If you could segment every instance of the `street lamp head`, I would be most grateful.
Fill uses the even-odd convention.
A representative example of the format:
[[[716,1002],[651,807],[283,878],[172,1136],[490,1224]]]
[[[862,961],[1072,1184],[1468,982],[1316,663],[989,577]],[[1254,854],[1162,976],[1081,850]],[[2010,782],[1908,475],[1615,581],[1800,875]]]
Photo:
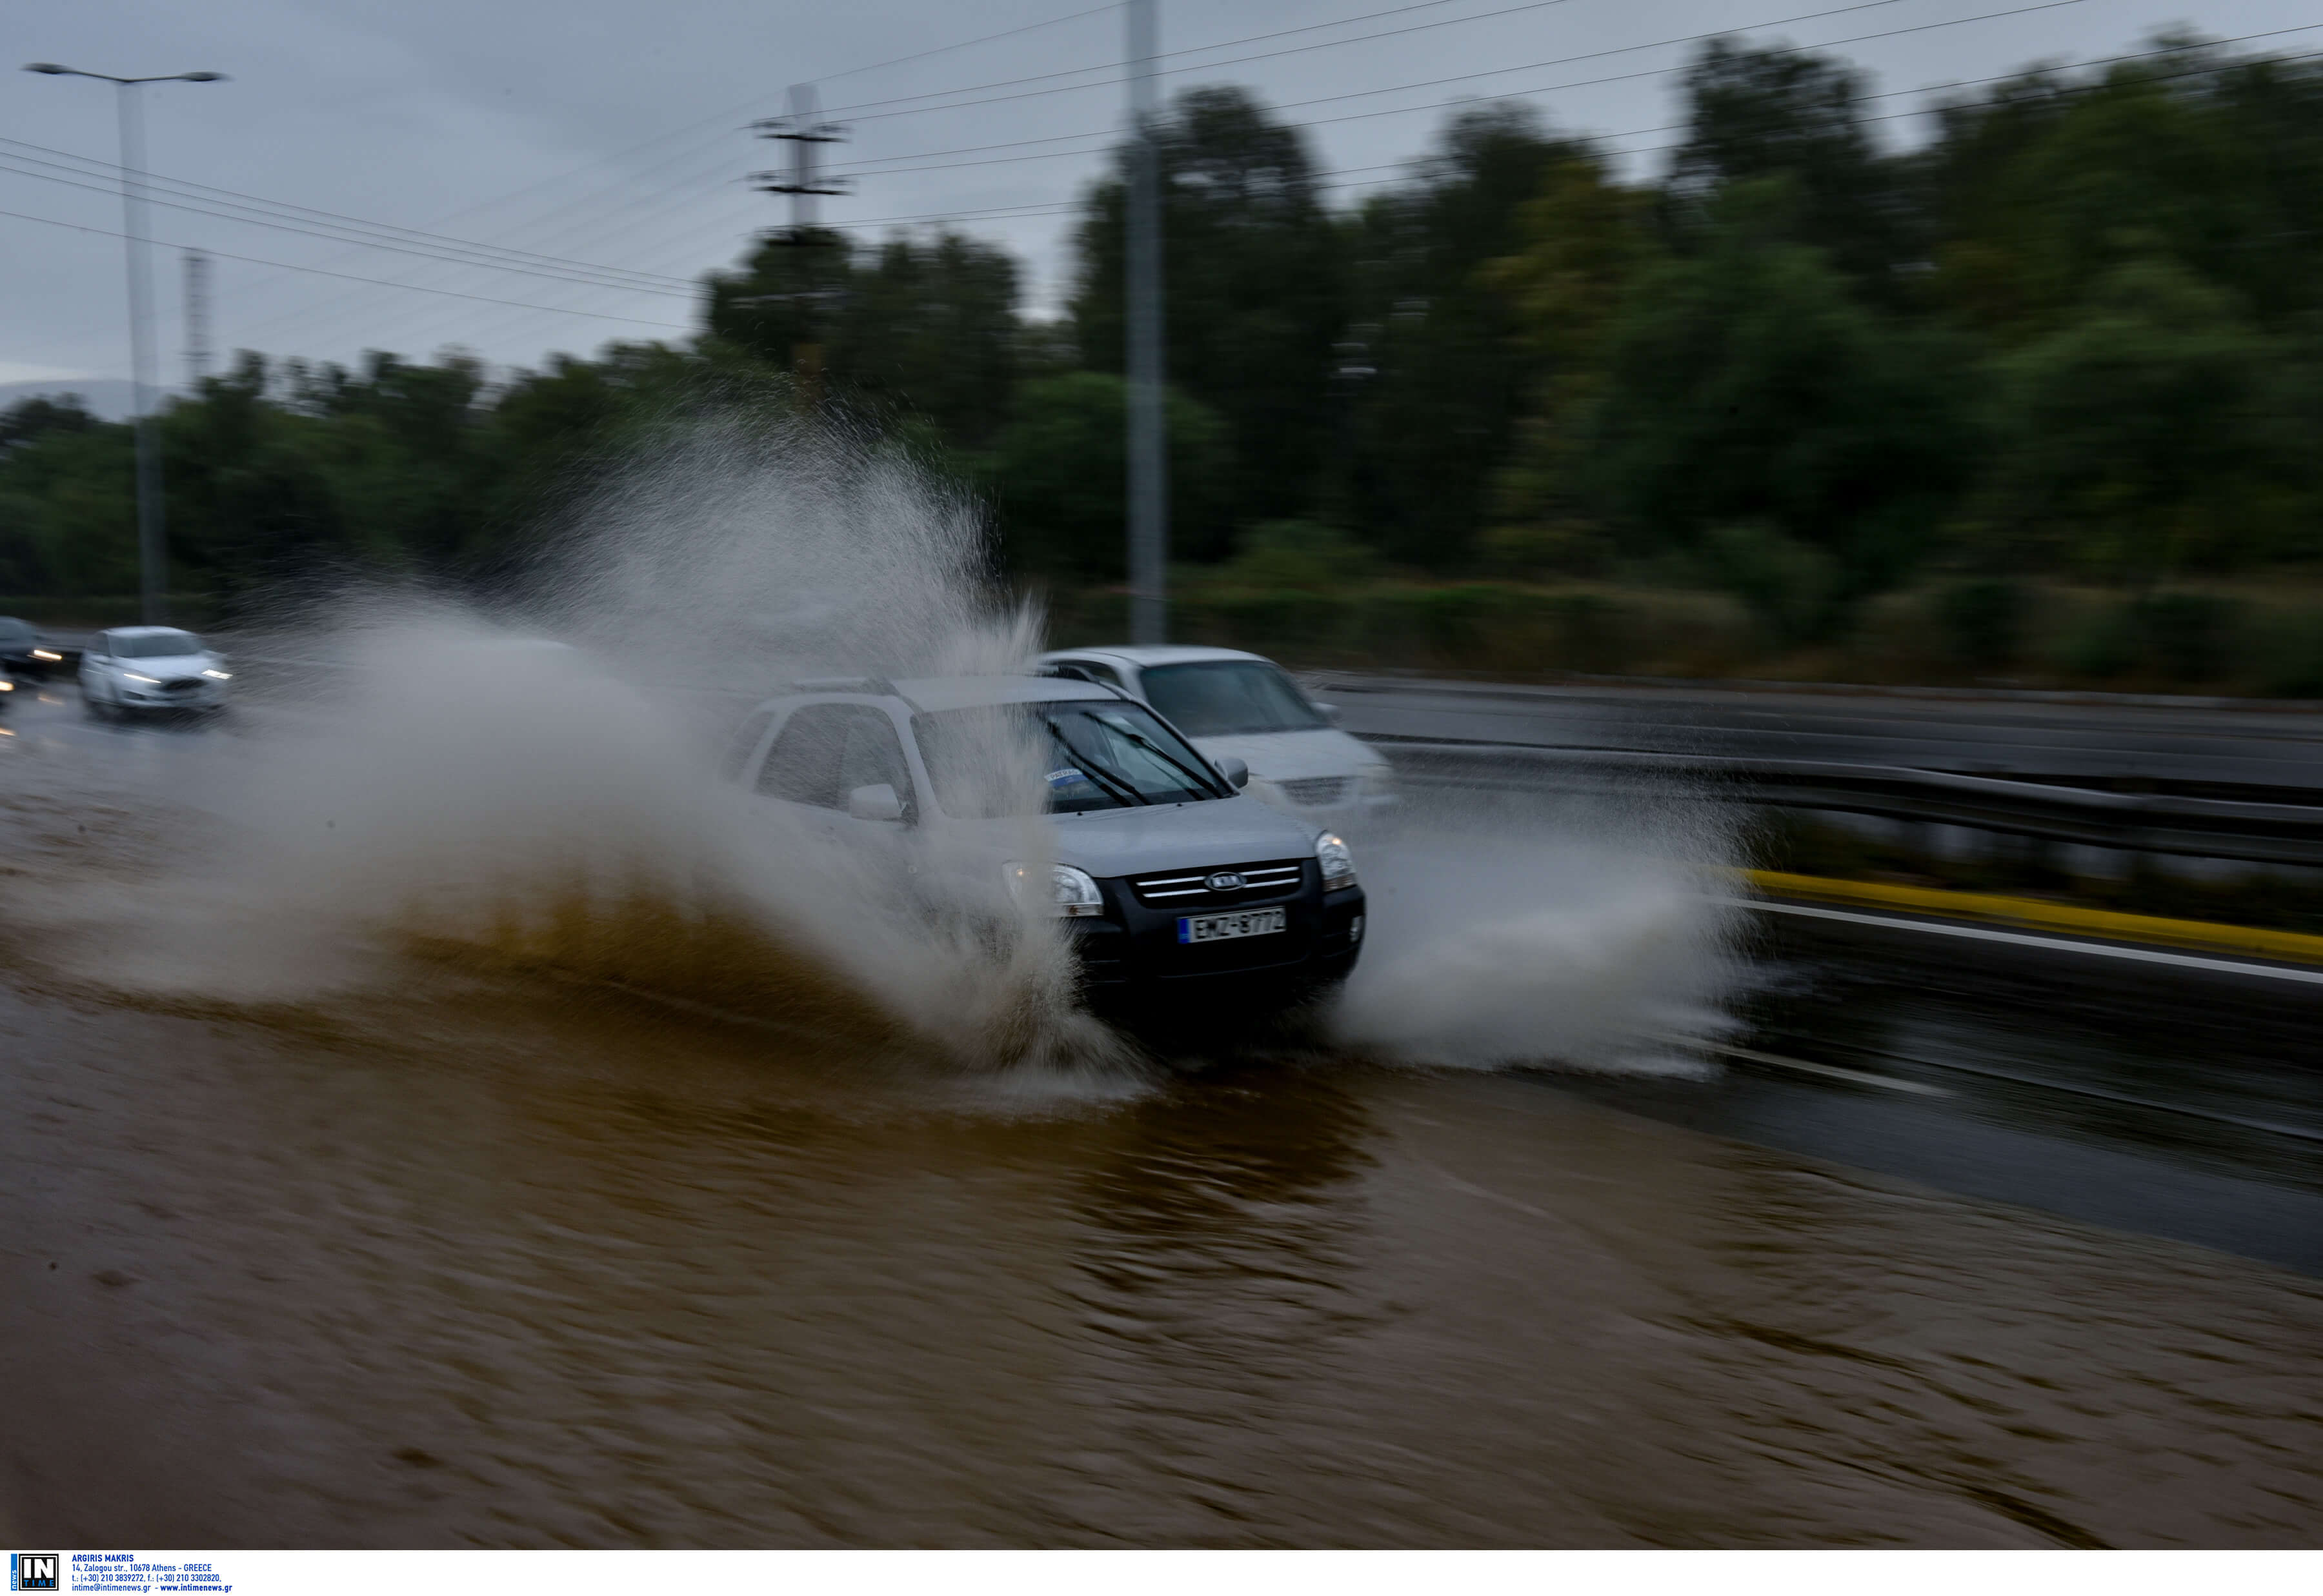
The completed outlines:
[[[197,71],[179,75],[179,80],[193,82],[211,82],[226,80],[226,75],[211,71]]]
[[[57,64],[45,62],[29,63],[23,69],[32,72],[48,75],[72,75],[75,69]]]

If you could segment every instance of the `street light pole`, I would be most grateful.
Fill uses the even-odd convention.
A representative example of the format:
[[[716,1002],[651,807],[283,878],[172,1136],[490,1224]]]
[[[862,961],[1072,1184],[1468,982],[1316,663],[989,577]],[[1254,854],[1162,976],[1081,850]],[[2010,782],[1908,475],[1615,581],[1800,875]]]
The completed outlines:
[[[47,75],[87,77],[115,85],[117,96],[130,326],[142,620],[152,626],[165,622],[167,550],[160,449],[152,416],[153,352],[151,258],[146,223],[143,124],[137,88],[144,83],[171,81],[205,82],[224,80],[221,73],[197,72],[129,79],[45,63],[32,63],[24,69]]]
[[[1132,642],[1160,645],[1167,637],[1168,490],[1163,316],[1161,246],[1161,182],[1156,69],[1159,52],[1156,0],[1127,0],[1128,56],[1131,69],[1132,162],[1126,209],[1125,260],[1128,493],[1127,559]]]

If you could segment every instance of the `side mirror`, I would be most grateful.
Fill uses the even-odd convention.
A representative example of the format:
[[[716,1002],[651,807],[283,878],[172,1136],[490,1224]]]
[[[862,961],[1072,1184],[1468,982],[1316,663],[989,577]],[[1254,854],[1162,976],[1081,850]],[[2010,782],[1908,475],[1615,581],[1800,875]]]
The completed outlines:
[[[1332,703],[1316,702],[1313,707],[1333,726],[1340,725],[1342,718],[1342,712],[1339,706]]]
[[[876,784],[855,788],[848,795],[847,812],[854,819],[874,821],[898,823],[904,819],[903,805],[893,786],[887,784]]]
[[[1237,757],[1227,756],[1215,761],[1219,771],[1235,789],[1239,790],[1245,788],[1250,779],[1250,772],[1246,762]]]

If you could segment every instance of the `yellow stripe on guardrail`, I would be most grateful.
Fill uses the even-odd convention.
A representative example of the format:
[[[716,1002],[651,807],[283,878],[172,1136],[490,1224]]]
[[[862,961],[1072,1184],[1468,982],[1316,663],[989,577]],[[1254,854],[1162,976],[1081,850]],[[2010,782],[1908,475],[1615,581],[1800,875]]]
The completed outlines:
[[[2323,936],[2105,911],[2029,899],[1757,870],[1740,872],[1749,884],[1768,896],[1815,900],[1947,918],[2000,922],[2126,942],[2244,953],[2290,961],[2323,964]]]

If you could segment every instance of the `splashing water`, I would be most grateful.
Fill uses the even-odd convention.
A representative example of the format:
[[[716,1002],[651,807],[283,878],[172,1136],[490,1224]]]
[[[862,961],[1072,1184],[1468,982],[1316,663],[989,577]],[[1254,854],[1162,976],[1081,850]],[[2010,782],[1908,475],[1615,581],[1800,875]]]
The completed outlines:
[[[228,836],[202,863],[140,887],[87,950],[109,982],[203,995],[278,1001],[409,979],[410,954],[506,962],[789,1025],[864,1048],[902,1047],[992,1073],[1119,1083],[1139,1074],[1136,1050],[1079,1007],[1071,953],[1058,923],[1006,898],[995,860],[932,860],[948,879],[989,881],[991,892],[941,908],[799,813],[712,779],[718,747],[751,704],[801,676],[865,673],[899,677],[1020,669],[1040,646],[1039,617],[997,593],[976,507],[877,439],[800,423],[695,425],[598,493],[537,578],[519,626],[410,592],[347,594],[292,652],[330,656],[335,666],[301,729],[243,741],[207,796]],[[1666,1043],[1716,1028],[1726,924],[1699,890],[1729,839],[1700,821],[1661,812],[1550,816],[1468,801],[1364,848],[1371,924],[1364,964],[1325,1023],[1336,1037],[1371,1054],[1460,1066],[1547,1059],[1599,1068],[1669,1068]],[[1050,858],[1050,821],[1033,814],[1008,841],[1012,858]],[[995,779],[1030,777],[1033,749],[994,748]]]
[[[462,606],[407,594],[352,594],[294,651],[330,656],[333,683],[298,732],[252,740],[206,796],[229,834],[208,861],[139,889],[137,908],[92,950],[107,980],[160,990],[274,1001],[400,979],[410,951],[536,967],[871,1043],[895,1042],[981,1067],[1121,1069],[1132,1052],[1074,1003],[1074,966],[1058,925],[1008,899],[996,861],[951,860],[947,877],[991,886],[936,906],[802,816],[712,779],[712,748],[756,701],[803,673],[905,674],[1018,667],[1037,644],[1036,619],[1004,610],[979,579],[976,518],[901,456],[794,426],[754,433],[713,428],[621,482],[589,515],[533,610],[572,645],[487,622]],[[1048,821],[1034,814],[1010,842],[1013,858],[1046,858]],[[1031,750],[1000,748],[993,758],[1031,765]]]
[[[1728,950],[1732,915],[1712,895],[1734,844],[1727,828],[1706,813],[1665,797],[1650,803],[1520,805],[1448,790],[1429,794],[1427,818],[1365,853],[1372,926],[1364,959],[1332,1019],[1334,1032],[1351,1045],[1415,1062],[1476,1068],[1527,1062],[1623,1071],[1701,1073],[1687,1047],[1728,1027],[1720,1004],[1738,974]]]

